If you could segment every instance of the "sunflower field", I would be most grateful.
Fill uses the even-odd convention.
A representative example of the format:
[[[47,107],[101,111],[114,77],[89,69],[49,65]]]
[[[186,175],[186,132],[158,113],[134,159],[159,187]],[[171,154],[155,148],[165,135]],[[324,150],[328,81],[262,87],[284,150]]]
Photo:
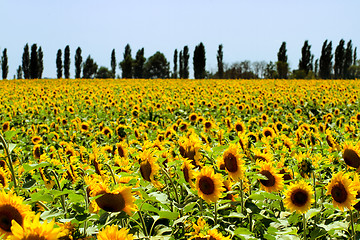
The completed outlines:
[[[331,80],[203,80],[144,79],[77,80],[55,79],[51,80],[0,80],[0,239],[16,240],[25,239],[128,239],[204,239],[209,240],[234,239],[359,239],[360,235],[360,138],[360,107],[359,96],[360,86],[357,81]]]

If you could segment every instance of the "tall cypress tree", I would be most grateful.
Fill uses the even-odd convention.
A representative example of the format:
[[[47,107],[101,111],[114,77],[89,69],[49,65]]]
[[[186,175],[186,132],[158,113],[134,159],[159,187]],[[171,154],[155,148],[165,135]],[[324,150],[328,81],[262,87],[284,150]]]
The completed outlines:
[[[6,47],[3,51],[3,54],[1,59],[2,73],[2,77],[3,79],[7,79],[8,71],[8,63],[7,50]]]
[[[205,66],[206,66],[205,48],[202,42],[200,44],[195,47],[193,58],[193,62],[194,74],[195,79],[204,79],[206,74]]]
[[[183,55],[182,51],[180,51],[179,58],[179,76],[181,79],[184,78],[184,62]]]
[[[279,78],[283,79],[287,79],[288,77],[288,72],[289,68],[288,65],[286,52],[287,52],[286,46],[286,42],[282,42],[281,46],[277,55],[278,56],[278,60],[276,64],[277,65],[277,69],[279,77]]]
[[[310,49],[311,49],[311,45],[308,44],[308,40],[306,40],[302,48],[302,56],[299,62],[299,70],[303,70],[306,75],[308,74],[310,70],[312,70],[312,57]]]
[[[79,46],[76,51],[75,60],[75,78],[78,79],[80,78],[81,74],[82,58],[81,54],[82,52],[81,48]]]
[[[217,76],[220,80],[221,79],[224,77],[224,72],[223,55],[223,46],[221,43],[218,47],[217,56],[217,65],[218,67]]]
[[[353,57],[353,65],[356,65],[357,57],[357,47],[355,47]]]
[[[27,79],[31,78],[30,77],[30,56],[28,43],[27,43],[24,48],[24,50],[22,58],[22,69],[24,74],[24,78]]]
[[[348,43],[347,42],[347,47],[345,51],[344,63],[344,67],[343,71],[344,75],[344,78],[348,79],[350,78],[350,74],[349,69],[352,64],[353,60],[353,53],[352,46],[352,42],[350,39]]]
[[[115,49],[113,49],[111,55],[111,68],[112,78],[115,78],[116,72],[116,58]]]
[[[37,45],[35,44],[34,43],[31,47],[30,70],[30,77],[31,79],[35,79],[38,78],[39,74],[38,73],[39,69],[38,62],[38,54]]]
[[[23,78],[22,73],[23,73],[22,68],[21,64],[20,66],[19,64],[17,71],[17,79],[22,79]]]
[[[144,78],[145,76],[145,72],[144,74],[145,68],[144,70],[146,59],[144,56],[144,48],[137,50],[136,57],[134,63],[134,78]]]
[[[62,52],[60,48],[57,53],[56,63],[57,69],[57,77],[58,79],[62,78],[62,70],[63,66],[62,61]]]
[[[122,68],[122,78],[132,78],[133,76],[133,60],[131,54],[131,49],[129,44],[128,43],[125,47],[125,50],[123,56],[123,61],[119,63],[121,70]]]
[[[332,44],[331,40],[328,44],[328,40],[325,40],[325,41],[323,44],[320,58],[319,71],[319,75],[321,79],[329,79],[331,78],[332,60],[333,56],[332,51]]]
[[[64,77],[67,79],[71,78],[70,77],[70,48],[68,44],[65,48],[64,53]]]
[[[343,73],[344,67],[345,54],[345,50],[344,46],[345,42],[343,39],[341,39],[338,46],[336,48],[335,53],[335,57],[334,70],[335,78],[339,79],[344,77]]]
[[[177,79],[178,78],[177,67],[177,63],[178,53],[177,49],[175,49],[173,58],[173,62],[174,64],[172,77],[173,79]]]
[[[41,47],[39,47],[38,52],[38,78],[40,79],[42,78],[43,70],[44,70],[43,63],[43,52]]]
[[[189,77],[189,65],[188,61],[190,56],[189,55],[189,51],[188,46],[184,46],[183,51],[183,77],[184,79],[188,79]]]

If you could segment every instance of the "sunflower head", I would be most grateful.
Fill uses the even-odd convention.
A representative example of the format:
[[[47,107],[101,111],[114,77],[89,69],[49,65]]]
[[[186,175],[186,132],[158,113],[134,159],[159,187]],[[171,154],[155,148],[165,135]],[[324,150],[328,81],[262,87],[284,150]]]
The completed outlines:
[[[360,152],[360,148],[359,144],[358,144],[354,146],[352,143],[346,142],[343,149],[343,158],[348,167],[352,167],[358,169],[360,166],[360,155],[359,157]]]
[[[224,190],[222,180],[222,176],[219,174],[215,174],[213,168],[208,166],[202,168],[200,173],[196,176],[196,182],[195,186],[198,192],[199,197],[200,197],[209,203],[212,202],[216,202],[221,196],[221,194]]]
[[[283,180],[282,175],[277,172],[274,168],[271,163],[265,162],[258,162],[258,163],[261,167],[259,171],[261,171],[259,173],[267,179],[261,179],[259,180],[262,188],[266,191],[269,192],[277,192],[283,189],[284,184]]]
[[[99,232],[97,235],[97,239],[102,240],[133,240],[133,235],[128,233],[129,231],[128,229],[124,228],[119,229],[117,225],[107,225],[105,228],[100,231]]]
[[[243,164],[244,164],[243,157],[243,155],[238,153],[238,146],[234,144],[233,144],[224,152],[223,157],[223,161],[225,168],[225,169],[228,173],[230,177],[236,180],[242,179],[245,171]]]
[[[311,207],[311,205],[314,201],[313,197],[314,193],[311,186],[303,180],[296,183],[291,183],[289,187],[285,192],[285,196],[284,203],[285,207],[286,207],[292,211],[296,211],[298,213],[304,213],[308,211]]]

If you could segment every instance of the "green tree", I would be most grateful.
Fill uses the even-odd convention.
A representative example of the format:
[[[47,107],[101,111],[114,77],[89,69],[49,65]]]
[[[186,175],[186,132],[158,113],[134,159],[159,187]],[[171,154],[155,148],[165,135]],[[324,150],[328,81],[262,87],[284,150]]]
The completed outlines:
[[[144,56],[144,48],[142,48],[137,51],[135,59],[133,66],[134,70],[134,78],[144,78],[144,67],[146,60],[146,58]]]
[[[328,44],[328,40],[325,40],[325,41],[323,44],[320,58],[319,71],[319,75],[321,79],[329,79],[331,78],[332,60],[333,56],[332,51],[332,44],[331,40]]]
[[[147,60],[145,64],[145,74],[147,78],[169,78],[170,70],[170,64],[167,60],[163,53],[162,53],[158,51]]]
[[[116,74],[116,58],[115,49],[113,49],[111,53],[111,70],[112,78],[115,78]],[[101,67],[100,67],[99,71],[103,68]]]
[[[177,79],[178,77],[177,69],[178,53],[177,49],[175,49],[173,58],[173,62],[174,64],[172,77],[173,79]]]
[[[335,54],[334,72],[335,76],[336,79],[343,78],[344,76],[343,72],[344,68],[345,54],[345,50],[344,46],[345,42],[343,39],[341,39],[338,46],[336,47]]]
[[[8,63],[7,50],[6,47],[3,51],[3,54],[1,60],[2,73],[2,77],[3,79],[7,79],[8,71]]]
[[[38,78],[40,79],[42,78],[43,70],[44,70],[43,63],[43,52],[41,47],[39,47],[37,55],[38,55]]]
[[[107,68],[103,66],[101,66],[97,71],[95,77],[96,78],[102,79],[106,79],[113,78],[113,72],[111,71]]]
[[[347,48],[345,49],[344,66],[343,72],[344,76],[344,78],[349,79],[351,77],[349,71],[349,69],[353,62],[353,57],[352,42],[350,39],[347,44]]]
[[[131,49],[129,44],[128,43],[125,47],[125,52],[124,50],[123,58],[124,58],[122,62],[120,62],[120,67],[122,70],[122,78],[132,78],[133,76],[133,60],[131,54]]]
[[[224,71],[223,54],[223,46],[221,43],[218,47],[217,56],[217,64],[218,68],[217,73],[217,78],[222,79],[223,79],[224,75]]]
[[[194,74],[195,79],[204,79],[206,74],[205,65],[206,67],[206,57],[205,48],[202,42],[200,44],[195,47],[193,58],[193,62]]]
[[[182,51],[180,51],[179,56],[179,76],[181,79],[184,78],[184,62],[183,55]]]
[[[183,51],[183,77],[184,79],[188,79],[189,77],[189,56],[190,58],[189,53],[189,51],[188,46],[184,46]]]
[[[356,65],[357,59],[357,47],[355,47],[353,57],[353,65]]]
[[[302,48],[302,56],[299,62],[299,70],[301,70],[305,72],[305,75],[308,75],[309,71],[312,70],[312,57],[310,49],[311,49],[311,45],[308,44],[308,40],[306,40]]]
[[[70,48],[68,44],[65,48],[64,53],[64,77],[67,79],[71,78],[70,77]]]
[[[82,57],[81,55],[82,51],[80,47],[78,47],[76,51],[75,60],[75,78],[78,79],[80,78],[82,65]]]
[[[264,71],[264,77],[267,79],[273,79],[277,78],[278,75],[276,70],[276,66],[271,60],[266,66],[266,67]]]
[[[92,59],[90,55],[89,55],[85,61],[83,67],[83,78],[85,79],[89,79],[94,78],[97,72],[98,66],[94,60]]]
[[[27,79],[31,78],[30,77],[30,58],[29,47],[27,43],[24,48],[24,51],[22,57],[22,69],[24,74],[24,78]]]
[[[17,79],[22,79],[23,78],[22,73],[23,73],[22,68],[21,64],[20,66],[19,64],[17,71]]]
[[[282,42],[281,46],[277,55],[278,59],[278,60],[276,63],[278,75],[279,78],[283,79],[287,79],[288,77],[288,73],[289,69],[288,65],[286,52],[287,52],[286,46],[286,42]]]
[[[58,79],[62,78],[62,70],[63,66],[62,61],[62,52],[60,48],[57,53],[56,61],[57,71],[57,77]]]
[[[35,79],[38,78],[39,74],[39,70],[38,51],[36,43],[31,46],[30,63],[30,77],[31,79]]]

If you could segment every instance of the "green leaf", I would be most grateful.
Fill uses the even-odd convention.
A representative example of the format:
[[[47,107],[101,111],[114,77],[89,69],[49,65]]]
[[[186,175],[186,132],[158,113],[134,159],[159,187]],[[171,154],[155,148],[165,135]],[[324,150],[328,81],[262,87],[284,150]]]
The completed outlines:
[[[52,196],[50,195],[52,194],[46,193],[43,191],[42,191],[35,193],[31,194],[31,197],[32,201],[36,202],[40,201],[45,202],[52,202],[53,200]]]
[[[193,209],[196,204],[196,202],[192,202],[188,204],[184,207],[184,213],[187,213],[193,210]]]
[[[318,227],[314,228],[310,233],[310,236],[312,240],[314,240],[327,234],[327,231],[322,228]]]
[[[74,193],[70,193],[68,196],[69,200],[72,202],[80,202],[84,201],[84,196],[79,194]]]
[[[241,213],[236,212],[232,212],[226,217],[233,218],[245,218],[246,216]]]
[[[318,208],[316,209],[311,209],[307,211],[305,215],[307,220],[308,220],[317,215],[321,210],[322,209]]]
[[[14,148],[15,149],[17,145],[18,144],[9,143],[8,146],[9,153],[11,154]]]
[[[257,200],[264,200],[265,198],[263,194],[257,193],[253,193],[255,194],[251,194],[249,197],[250,199]]]
[[[142,206],[141,210],[144,211],[149,211],[157,213],[159,213],[160,210],[156,208],[152,205],[148,203],[144,203]]]
[[[252,233],[249,229],[241,227],[237,228],[234,232],[235,235],[251,235]]]
[[[159,214],[160,218],[168,219],[173,220],[177,219],[179,215],[178,214],[177,212],[164,211],[160,211]]]
[[[276,194],[271,193],[267,192],[262,192],[264,193],[261,193],[265,198],[273,200],[282,200],[282,197]]]
[[[24,164],[22,165],[26,173],[27,172],[28,172],[32,170],[42,168],[40,167],[45,167],[51,165],[50,163],[46,162],[40,162],[42,163],[34,164]]]

